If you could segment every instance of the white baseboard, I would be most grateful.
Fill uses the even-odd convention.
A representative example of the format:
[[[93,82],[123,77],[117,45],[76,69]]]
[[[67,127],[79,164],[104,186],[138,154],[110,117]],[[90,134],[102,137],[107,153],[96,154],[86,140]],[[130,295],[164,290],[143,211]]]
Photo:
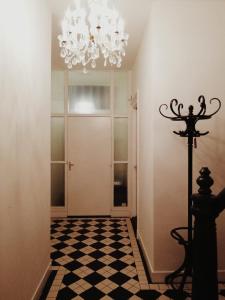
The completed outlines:
[[[32,300],[39,300],[45,285],[49,277],[51,269],[50,271],[50,267],[51,263],[50,261],[39,283],[36,289],[32,298]]]
[[[112,210],[111,211],[111,217],[130,217],[131,215],[130,211],[126,209],[114,209]]]
[[[51,210],[51,217],[54,218],[63,218],[67,217],[67,211],[65,207],[52,207]]]
[[[173,272],[173,270],[166,270],[158,271],[153,269],[149,256],[148,257],[147,252],[141,236],[139,231],[137,231],[137,238],[140,244],[145,260],[153,283],[164,283],[165,281],[165,277]],[[218,279],[220,282],[224,282],[225,280],[225,270],[218,270]]]
[[[153,283],[164,283],[165,279],[166,276],[172,272],[170,271],[155,271],[152,266],[150,259],[148,255],[143,241],[139,231],[137,229],[137,238],[141,247],[145,260],[145,261],[147,265],[148,270],[150,274],[151,279]]]
[[[67,213],[63,212],[51,212],[51,218],[66,218],[67,217]]]

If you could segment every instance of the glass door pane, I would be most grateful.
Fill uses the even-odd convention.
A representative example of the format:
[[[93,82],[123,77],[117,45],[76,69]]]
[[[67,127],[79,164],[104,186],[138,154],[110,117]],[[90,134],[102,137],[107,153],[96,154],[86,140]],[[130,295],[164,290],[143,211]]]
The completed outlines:
[[[69,86],[68,94],[69,98],[69,113],[84,114],[110,114],[110,87],[108,86],[88,86],[85,85],[81,86]]]
[[[128,119],[126,118],[114,118],[114,161],[127,161],[128,159]]]
[[[115,114],[120,115],[127,115],[128,113],[128,79],[127,72],[115,72],[114,81],[114,110]]]
[[[65,153],[64,147],[65,149],[64,142],[64,117],[52,117],[51,120],[51,160],[54,161],[64,161],[65,157]]]
[[[65,187],[65,165],[63,164],[52,164],[51,167],[51,204],[52,206],[61,207],[65,206],[65,191],[64,193]]]
[[[116,207],[127,206],[128,192],[127,184],[128,180],[127,177],[128,169],[128,165],[126,164],[114,164],[114,206]]]
[[[52,71],[52,79],[51,77],[52,85],[51,83],[52,91],[52,112],[53,114],[60,113],[64,113],[64,72],[62,71]]]

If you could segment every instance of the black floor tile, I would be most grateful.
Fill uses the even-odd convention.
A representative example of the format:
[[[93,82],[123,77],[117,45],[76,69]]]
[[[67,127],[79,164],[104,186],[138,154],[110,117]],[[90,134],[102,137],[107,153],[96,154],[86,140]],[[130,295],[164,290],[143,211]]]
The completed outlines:
[[[65,268],[71,271],[73,271],[83,266],[82,265],[82,264],[77,261],[75,261],[75,260],[65,265]]]
[[[85,281],[89,282],[91,285],[95,285],[104,280],[106,278],[101,275],[95,272],[91,274],[86,277],[85,276]]]
[[[168,290],[163,294],[166,296],[170,298],[170,299],[179,300],[185,300],[189,295],[188,293],[184,291],[185,292],[176,291],[178,290],[174,290],[170,289],[172,290]]]
[[[83,299],[88,300],[97,300],[102,298],[104,298],[102,297],[106,295],[98,289],[94,287],[92,287],[92,288],[84,292],[80,295]]]
[[[111,255],[111,256],[117,259],[119,259],[126,255],[125,253],[118,250],[115,251],[109,254]]]
[[[106,254],[98,250],[95,251],[89,254],[90,256],[96,259],[98,259],[104,256]]]
[[[145,300],[154,300],[159,299],[159,298],[161,295],[161,293],[155,290],[142,290],[140,291],[139,291],[136,295],[142,299]]]
[[[80,277],[75,274],[71,272],[67,274],[64,276],[62,283],[63,281],[63,284],[67,285],[67,286],[72,284],[73,283],[74,283],[79,280],[80,280]]]
[[[97,260],[96,260],[92,262],[87,265],[87,267],[91,268],[92,270],[96,271],[106,266],[105,265],[105,264]]]
[[[112,262],[109,266],[119,271],[127,267],[127,264],[119,260],[115,260],[117,261]]]
[[[121,287],[119,287],[117,288],[111,292],[109,294],[110,297],[116,300],[128,299],[132,297],[131,296],[135,295],[134,294],[128,291],[128,290]]]
[[[121,285],[128,281],[131,278],[126,275],[120,272],[117,272],[117,273],[109,277],[109,279],[119,285]]]
[[[64,288],[59,291],[56,299],[59,300],[70,300],[74,298],[74,297],[78,295],[73,291],[67,287]]]

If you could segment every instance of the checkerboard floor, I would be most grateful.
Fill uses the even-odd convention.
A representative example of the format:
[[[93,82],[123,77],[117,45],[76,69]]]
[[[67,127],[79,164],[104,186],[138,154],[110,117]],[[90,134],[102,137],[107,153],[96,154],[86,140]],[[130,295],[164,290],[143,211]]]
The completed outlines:
[[[164,300],[173,299],[186,300],[191,299],[188,293],[188,289],[181,295],[177,296],[176,293],[164,284],[152,284],[148,281],[130,220],[123,218],[105,218],[103,219],[69,219],[53,220],[51,227],[51,246],[52,272],[50,280],[47,284],[47,291],[41,296],[40,300],[72,300],[70,299],[89,300],[101,299],[108,300],[112,299],[119,300],[134,299]],[[225,285],[221,285],[221,289],[220,299],[225,300]]]

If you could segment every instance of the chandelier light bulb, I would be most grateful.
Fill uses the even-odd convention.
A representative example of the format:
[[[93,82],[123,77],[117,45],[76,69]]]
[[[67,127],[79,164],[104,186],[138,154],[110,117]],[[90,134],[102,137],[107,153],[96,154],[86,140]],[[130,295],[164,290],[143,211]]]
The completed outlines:
[[[129,35],[124,31],[125,27],[125,22],[114,8],[110,8],[108,4],[108,0],[86,0],[89,8],[87,11],[81,6],[81,0],[75,0],[75,10],[68,8],[62,22],[62,32],[58,37],[60,49],[61,47],[60,56],[63,58],[69,69],[79,64],[85,67],[90,64],[92,68],[96,68],[96,61],[101,55],[104,59],[104,64],[105,68],[109,64],[118,68],[120,68],[122,64],[122,57],[125,56],[125,49],[128,43]]]

